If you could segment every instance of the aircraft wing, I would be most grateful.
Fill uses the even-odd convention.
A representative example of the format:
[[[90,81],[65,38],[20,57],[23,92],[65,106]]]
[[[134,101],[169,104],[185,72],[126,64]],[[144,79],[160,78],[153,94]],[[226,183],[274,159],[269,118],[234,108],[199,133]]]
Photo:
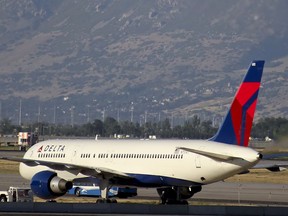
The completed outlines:
[[[272,153],[263,153],[263,157],[261,161],[256,165],[251,169],[266,169],[273,172],[277,172],[286,170],[288,166],[288,160],[287,162],[288,154],[287,152],[274,152]]]
[[[24,162],[23,159],[24,158],[12,157],[6,157],[0,156],[1,161],[2,160],[5,160],[19,162]]]
[[[23,158],[11,157],[0,157],[0,159],[5,160],[20,162],[24,163],[28,166],[36,166],[41,165],[46,166],[52,169],[63,170],[76,174],[77,172],[82,174],[97,177],[101,176],[101,177],[105,176],[107,178],[119,177],[126,178],[133,178],[126,174],[119,171],[101,167],[83,166],[76,165],[67,163],[55,162],[36,160],[27,159]]]
[[[265,160],[261,160],[260,162],[250,169],[266,169],[273,172],[277,172],[286,170],[288,166],[288,161],[281,161]]]
[[[249,169],[266,169],[272,172],[279,172],[287,170],[288,165],[288,161],[277,161],[265,160],[261,160],[260,162],[251,168]],[[249,170],[245,170],[237,174],[245,174],[249,173]]]
[[[288,156],[288,152],[273,152],[271,153],[263,153],[263,159],[266,160],[278,160],[282,159],[280,160],[286,159],[287,161]]]
[[[202,155],[207,157],[211,157],[210,158],[222,161],[226,161],[234,159],[243,159],[244,161],[244,158],[231,156],[232,155],[222,154],[221,154],[213,152],[202,150],[195,149],[183,147],[178,147],[177,146],[176,151],[179,150],[183,150],[185,151],[194,153]]]

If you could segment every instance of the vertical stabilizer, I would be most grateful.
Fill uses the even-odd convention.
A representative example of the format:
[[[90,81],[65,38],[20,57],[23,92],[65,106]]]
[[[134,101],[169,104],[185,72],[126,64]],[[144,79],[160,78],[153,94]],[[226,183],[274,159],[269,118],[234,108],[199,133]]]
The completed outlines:
[[[255,111],[257,102],[258,94],[260,86],[263,69],[265,61],[259,60],[257,61],[253,61],[250,66],[247,73],[236,94],[225,118],[224,121],[215,136],[210,139],[210,140],[229,144],[233,144],[243,146],[248,146],[248,143]]]

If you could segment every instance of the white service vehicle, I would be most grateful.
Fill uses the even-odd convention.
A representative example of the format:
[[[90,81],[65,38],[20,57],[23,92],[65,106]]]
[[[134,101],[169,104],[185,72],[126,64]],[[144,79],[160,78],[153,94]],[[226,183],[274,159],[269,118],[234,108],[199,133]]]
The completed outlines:
[[[31,146],[32,146],[38,142],[38,135],[37,133],[27,132],[19,132],[18,135],[18,142],[19,150],[24,151],[26,151],[30,145]]]
[[[12,186],[6,191],[0,191],[0,202],[33,202],[33,193],[31,189],[31,188],[12,187]]]

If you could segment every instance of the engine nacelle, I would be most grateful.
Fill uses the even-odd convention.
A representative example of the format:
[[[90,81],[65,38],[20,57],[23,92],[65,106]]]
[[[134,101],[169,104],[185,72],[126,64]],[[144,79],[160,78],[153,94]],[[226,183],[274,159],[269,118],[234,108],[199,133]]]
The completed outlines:
[[[71,189],[73,185],[72,182],[59,178],[56,173],[49,171],[41,171],[33,176],[32,179],[31,184],[31,188],[34,194],[39,197],[43,199],[53,199],[63,195],[70,189]]]

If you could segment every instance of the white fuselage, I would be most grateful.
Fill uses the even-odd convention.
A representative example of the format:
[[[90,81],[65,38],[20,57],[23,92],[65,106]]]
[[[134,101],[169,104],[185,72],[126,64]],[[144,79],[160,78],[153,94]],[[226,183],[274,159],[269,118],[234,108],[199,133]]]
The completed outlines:
[[[69,180],[86,177],[85,172],[81,172],[81,167],[94,170],[102,169],[115,171],[144,181],[138,186],[148,185],[152,185],[156,178],[155,185],[159,185],[190,186],[194,184],[207,184],[224,179],[253,167],[259,160],[259,156],[257,152],[250,148],[224,144],[205,140],[82,140],[78,140],[50,140],[38,143],[29,149],[24,156],[25,159],[31,159],[36,161],[46,161],[50,163],[65,164],[65,166],[76,166],[75,171],[54,168],[54,169],[42,165],[34,166],[29,166],[23,163],[20,164],[20,173],[25,179],[30,179],[38,172],[45,170],[51,170],[57,173],[59,177]],[[234,156],[236,158],[229,160],[219,160],[191,152],[177,149],[178,147],[197,149],[200,151],[207,151]]]

